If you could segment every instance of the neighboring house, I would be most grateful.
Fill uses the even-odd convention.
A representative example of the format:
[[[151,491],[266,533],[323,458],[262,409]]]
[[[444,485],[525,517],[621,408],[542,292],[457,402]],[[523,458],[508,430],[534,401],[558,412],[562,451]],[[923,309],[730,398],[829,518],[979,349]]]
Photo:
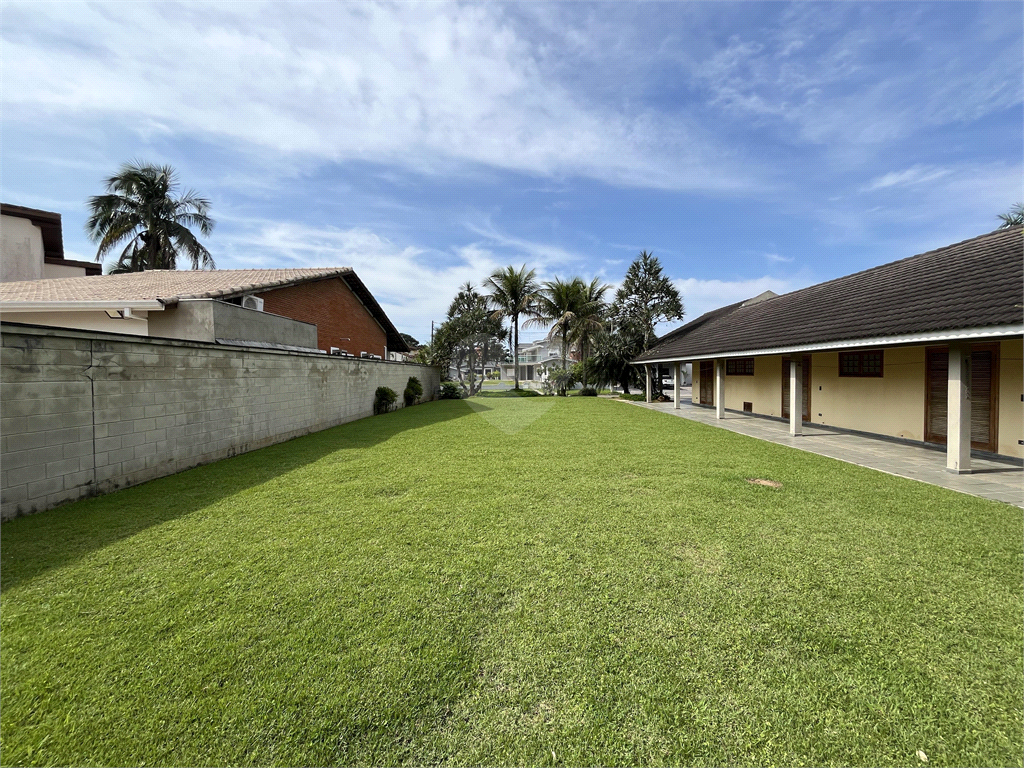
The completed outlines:
[[[0,282],[101,275],[101,265],[97,263],[64,259],[61,214],[0,203]]]
[[[547,379],[552,369],[562,367],[561,348],[560,340],[556,338],[545,338],[534,342],[524,343],[519,344],[518,353],[519,377],[521,381],[541,381]],[[500,363],[501,378],[510,380],[514,378],[514,363]],[[571,366],[575,359],[571,351],[567,362]]]
[[[6,322],[117,332],[146,336],[288,348],[315,349],[330,353],[391,359],[390,352],[408,353],[408,346],[364,284],[350,267],[315,269],[217,270],[152,270],[135,273],[0,283],[0,316]]]
[[[651,368],[693,362],[693,402],[717,407],[720,419],[726,409],[789,419],[792,434],[800,434],[802,421],[920,442],[947,444],[947,468],[954,472],[970,471],[970,449],[1019,458],[1024,455],[1024,247],[1021,227],[1006,229],[784,295],[759,297],[710,312],[662,337],[653,348],[633,362]]]

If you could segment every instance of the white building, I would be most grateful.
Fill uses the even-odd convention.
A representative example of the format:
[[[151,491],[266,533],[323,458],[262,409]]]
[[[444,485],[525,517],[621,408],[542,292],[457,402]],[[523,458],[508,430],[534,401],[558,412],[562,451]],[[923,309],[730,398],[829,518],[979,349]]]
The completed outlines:
[[[61,214],[0,203],[0,282],[8,282],[98,275],[102,272],[100,263],[64,259]]]

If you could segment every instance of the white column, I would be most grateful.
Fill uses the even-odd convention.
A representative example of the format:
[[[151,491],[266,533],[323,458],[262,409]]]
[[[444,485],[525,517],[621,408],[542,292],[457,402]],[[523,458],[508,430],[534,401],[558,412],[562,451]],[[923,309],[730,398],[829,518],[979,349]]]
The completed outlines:
[[[720,359],[715,359],[715,395],[716,417],[723,420],[725,414],[724,375],[724,360]]]
[[[678,410],[680,407],[681,397],[680,392],[682,385],[682,362],[676,362],[674,369],[674,408]]]
[[[790,362],[790,426],[789,431],[791,436],[798,436],[802,434],[802,414],[803,410],[802,385],[802,356],[793,356]]]
[[[645,366],[646,378],[646,403],[652,403],[652,377],[650,364]]]
[[[949,347],[948,376],[947,443],[947,472],[959,474],[966,474],[971,472],[971,403],[970,394],[971,372],[971,353],[969,344],[959,344],[951,343]]]

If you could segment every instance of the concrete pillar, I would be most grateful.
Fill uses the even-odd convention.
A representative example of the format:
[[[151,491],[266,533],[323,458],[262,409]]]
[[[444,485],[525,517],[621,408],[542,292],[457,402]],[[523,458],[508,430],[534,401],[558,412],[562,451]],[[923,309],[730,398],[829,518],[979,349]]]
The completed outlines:
[[[971,351],[969,343],[951,343],[949,347],[947,417],[947,471],[956,474],[966,474],[971,472],[971,402],[970,395],[971,373]]]
[[[791,436],[798,436],[802,434],[802,414],[803,410],[802,393],[802,356],[793,356],[790,361],[790,426],[789,431]]]
[[[682,362],[676,362],[674,368],[674,408],[678,410],[680,407],[680,392],[682,384],[682,375],[681,370],[682,366]]]
[[[646,402],[651,404],[652,400],[652,377],[650,364],[645,366],[646,378]]]
[[[715,396],[716,418],[723,419],[725,415],[724,374],[724,360],[720,359],[715,359]]]

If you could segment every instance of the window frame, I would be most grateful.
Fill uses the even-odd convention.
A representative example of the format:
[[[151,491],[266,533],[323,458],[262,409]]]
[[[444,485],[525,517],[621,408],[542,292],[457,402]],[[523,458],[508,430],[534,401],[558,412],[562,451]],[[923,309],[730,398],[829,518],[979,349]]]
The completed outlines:
[[[728,376],[755,376],[755,357],[746,357],[744,358],[726,358],[725,373]],[[739,370],[739,363],[743,363],[743,370]],[[730,366],[734,369],[730,372]]]
[[[840,351],[838,355],[838,376],[845,378],[884,378],[884,349],[874,349],[871,350]],[[878,355],[877,372],[873,371],[865,372],[865,359],[867,355]],[[845,366],[844,362],[850,361],[852,357],[857,360],[853,370],[846,370],[851,366]]]

